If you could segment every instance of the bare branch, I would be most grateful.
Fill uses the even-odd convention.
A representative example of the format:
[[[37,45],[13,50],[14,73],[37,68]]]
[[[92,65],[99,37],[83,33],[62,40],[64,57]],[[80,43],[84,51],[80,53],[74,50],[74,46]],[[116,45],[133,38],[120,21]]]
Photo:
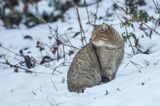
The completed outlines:
[[[56,91],[58,91],[57,88],[54,83],[52,79],[51,80],[51,81]]]
[[[77,4],[75,4],[75,7],[77,15],[77,19],[79,24],[81,35],[81,40],[83,45],[85,45],[87,43],[86,38],[84,32],[84,31],[80,17],[80,16]]]
[[[134,55],[136,54],[134,50],[133,46],[129,37],[127,36],[129,36],[128,31],[126,26],[125,25],[125,30],[127,37],[128,40],[132,50]],[[122,25],[123,23],[123,22],[115,10],[115,13],[118,18],[121,22]]]

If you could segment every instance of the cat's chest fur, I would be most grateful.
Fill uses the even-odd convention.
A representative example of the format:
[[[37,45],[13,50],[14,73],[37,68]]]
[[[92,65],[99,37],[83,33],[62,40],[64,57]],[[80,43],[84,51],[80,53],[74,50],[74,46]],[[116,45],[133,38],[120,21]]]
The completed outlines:
[[[102,73],[104,70],[105,72],[107,68],[108,69],[112,68],[113,65],[114,67],[117,60],[120,56],[121,55],[119,55],[121,50],[115,49],[110,49],[103,47],[96,47],[95,50],[95,52],[99,61]],[[112,70],[114,74],[114,71],[116,71],[116,70]]]
[[[98,56],[102,62],[105,62],[109,60],[115,56],[115,50],[109,50],[105,48],[98,48],[97,46],[96,51],[96,52]]]

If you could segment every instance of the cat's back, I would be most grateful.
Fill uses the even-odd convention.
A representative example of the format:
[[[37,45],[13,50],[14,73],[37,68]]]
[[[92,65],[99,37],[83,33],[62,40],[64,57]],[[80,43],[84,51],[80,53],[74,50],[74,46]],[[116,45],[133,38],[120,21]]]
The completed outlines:
[[[69,91],[74,92],[80,92],[87,87],[91,87],[100,83],[101,79],[100,68],[100,66],[95,53],[94,50],[93,45],[90,43],[86,45],[81,49],[79,51],[74,58],[71,64],[67,75],[67,79],[68,87]]]
[[[94,51],[93,45],[90,43],[87,44],[79,50],[79,51],[75,56],[73,60],[69,69],[70,74],[71,73],[75,70],[77,69],[77,70],[81,68],[89,68],[91,66],[95,66],[99,64],[97,60],[97,58]]]

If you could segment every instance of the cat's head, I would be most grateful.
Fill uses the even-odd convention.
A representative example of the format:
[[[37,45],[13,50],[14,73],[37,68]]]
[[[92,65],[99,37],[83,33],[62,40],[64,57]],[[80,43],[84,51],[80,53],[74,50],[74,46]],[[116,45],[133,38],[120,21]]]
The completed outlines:
[[[107,24],[104,23],[100,25],[94,25],[94,28],[92,34],[91,41],[95,46],[102,47],[114,48],[118,48],[123,46],[123,40],[116,30],[114,28]]]

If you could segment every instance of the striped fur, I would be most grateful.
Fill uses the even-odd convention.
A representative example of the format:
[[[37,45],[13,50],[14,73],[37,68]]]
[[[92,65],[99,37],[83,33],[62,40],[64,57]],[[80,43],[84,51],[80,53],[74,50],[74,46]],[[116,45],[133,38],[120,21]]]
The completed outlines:
[[[109,81],[114,79],[116,75],[118,68],[123,58],[124,52],[124,42],[123,40],[115,29],[108,25],[103,23],[102,25],[96,25],[93,30],[92,35],[91,42],[86,45],[77,53],[72,62],[68,72],[67,77],[68,90],[71,92],[83,92],[85,88],[90,87],[92,87],[101,83],[105,83]]]

